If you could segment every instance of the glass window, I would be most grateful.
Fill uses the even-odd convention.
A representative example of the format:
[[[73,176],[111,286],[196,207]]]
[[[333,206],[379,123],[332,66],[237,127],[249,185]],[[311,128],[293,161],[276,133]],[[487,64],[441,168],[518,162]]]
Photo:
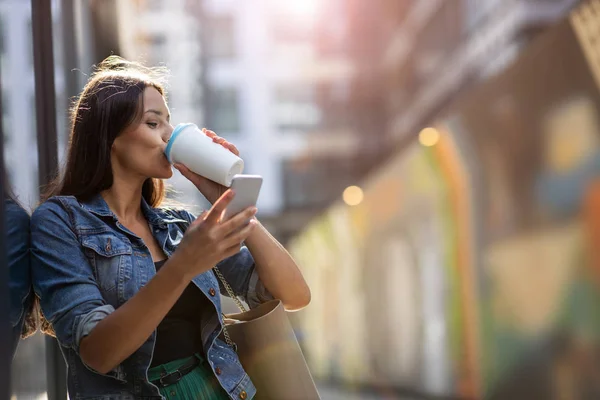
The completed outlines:
[[[220,135],[225,136],[238,133],[240,129],[239,106],[238,91],[234,88],[214,88],[207,88],[206,95],[207,114],[206,112],[207,127]]]

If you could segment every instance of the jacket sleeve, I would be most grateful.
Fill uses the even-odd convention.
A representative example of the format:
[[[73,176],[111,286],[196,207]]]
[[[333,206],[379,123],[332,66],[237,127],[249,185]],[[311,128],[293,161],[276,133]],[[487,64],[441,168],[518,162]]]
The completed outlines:
[[[40,300],[40,305],[45,318],[50,322],[61,346],[73,349],[79,354],[79,346],[82,339],[89,334],[100,321],[114,311],[114,307],[105,301],[100,291],[91,266],[73,229],[67,209],[56,199],[51,199],[39,207],[33,214],[31,220],[31,260],[34,289]],[[112,376],[118,373],[116,369],[105,375]]]

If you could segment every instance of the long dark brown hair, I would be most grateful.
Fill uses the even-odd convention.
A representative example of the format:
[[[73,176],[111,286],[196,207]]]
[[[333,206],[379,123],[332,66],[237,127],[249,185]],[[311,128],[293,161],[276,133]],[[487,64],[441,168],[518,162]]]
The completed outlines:
[[[71,195],[81,200],[86,200],[111,187],[113,183],[113,174],[111,166],[111,148],[116,138],[129,126],[139,121],[143,112],[143,92],[148,87],[154,87],[165,97],[165,90],[163,85],[164,69],[143,67],[140,63],[131,62],[117,56],[110,56],[99,64],[72,108],[71,115],[71,129],[65,171],[46,190],[42,201],[56,195]],[[143,183],[142,196],[151,207],[158,207],[165,197],[165,188],[162,179],[149,178]]]

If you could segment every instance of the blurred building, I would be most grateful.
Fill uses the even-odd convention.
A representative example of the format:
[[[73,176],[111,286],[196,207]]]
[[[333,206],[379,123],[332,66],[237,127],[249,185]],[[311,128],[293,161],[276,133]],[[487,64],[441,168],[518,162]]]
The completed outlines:
[[[447,107],[451,99],[484,78],[502,71],[528,43],[531,38],[565,14],[578,1],[572,0],[538,1],[457,0],[418,2],[379,0],[375,2],[331,0],[324,2],[309,1],[297,6],[279,2],[270,5],[266,14],[258,3],[250,11],[238,5],[232,9],[238,18],[208,24],[208,37],[245,18],[254,22],[239,23],[237,35],[238,45],[250,52],[239,74],[233,67],[242,60],[230,55],[230,62],[209,61],[207,68],[208,88],[214,82],[240,82],[253,90],[239,89],[237,106],[244,108],[244,101],[252,99],[248,106],[257,109],[243,121],[264,120],[263,130],[240,135],[240,141],[262,137],[268,140],[269,146],[243,146],[261,157],[260,173],[279,173],[281,178],[272,177],[269,182],[281,182],[280,201],[275,187],[262,193],[273,202],[273,227],[283,241],[292,236],[327,205],[340,198],[344,188],[357,183],[384,160],[413,138],[426,123]],[[261,85],[274,106],[272,115],[268,115],[270,108],[258,106]],[[213,14],[227,14],[224,2],[213,2]],[[231,99],[235,96],[234,84],[228,83]],[[256,32],[257,26],[264,26],[265,33]],[[253,61],[258,68],[247,68]],[[244,29],[245,25],[253,27],[247,33]],[[273,168],[281,164],[280,173]]]
[[[357,70],[349,100],[350,106],[362,130],[374,133],[372,137],[371,157],[373,161],[393,152],[407,140],[411,140],[424,126],[447,107],[451,99],[478,82],[505,69],[538,33],[565,15],[579,1],[575,0],[523,0],[513,1],[491,0],[434,0],[426,2],[399,2],[392,0],[381,0],[367,3],[355,0],[345,3],[350,11],[348,47]]]
[[[267,0],[248,2],[204,0],[202,10],[202,38],[205,92],[204,97],[206,125],[238,146],[247,165],[246,172],[259,174],[265,177],[258,206],[261,219],[279,239],[284,241],[325,205],[331,196],[332,189],[340,185],[336,169],[340,165],[334,161],[336,155],[352,151],[356,144],[346,125],[337,123],[343,109],[334,114],[324,109],[324,102],[334,102],[345,97],[350,70],[348,60],[340,53],[325,58],[318,50],[318,18],[327,2],[310,1],[286,2]],[[327,163],[317,163],[316,159],[327,159]]]
[[[593,381],[589,347],[580,353],[587,363],[564,362],[581,332],[596,339],[588,314],[564,324],[560,319],[584,314],[598,303],[592,297],[572,306],[559,303],[589,285],[585,252],[571,236],[580,235],[579,227],[568,232],[568,224],[586,215],[582,212],[596,169],[597,139],[598,92],[591,73],[597,65],[597,0],[582,8],[578,18],[588,26],[573,26],[565,16],[577,1],[452,1],[404,2],[383,0],[370,2],[340,0],[331,15],[345,9],[348,26],[341,46],[350,54],[354,70],[346,103],[353,122],[362,138],[360,152],[349,157],[362,166],[364,199],[357,208],[335,203],[289,245],[313,291],[311,306],[296,315],[310,367],[317,378],[357,385],[372,385],[387,394],[390,387],[414,388],[428,396],[464,396],[468,398],[552,398],[547,392],[559,392],[566,398],[597,398],[593,395],[574,396],[562,393],[590,390],[575,379]],[[436,132],[436,142],[415,141],[418,132],[427,125],[448,127]],[[571,389],[560,388],[552,374],[569,376]],[[338,42],[321,41],[323,53],[337,51]],[[550,300],[527,313],[536,295]],[[569,281],[551,271],[573,271]],[[541,284],[544,279],[557,283],[558,291]],[[510,309],[497,313],[496,305],[510,302]],[[544,322],[517,339],[518,335],[544,318]],[[533,41],[537,34],[552,26],[552,30]],[[331,27],[324,22],[322,39]],[[521,314],[519,322],[505,323]],[[517,286],[525,288],[521,298]]]
[[[404,2],[392,0],[364,1],[329,0],[323,3],[312,35],[316,52],[315,59],[324,61],[341,60],[352,67],[349,75],[331,68],[329,79],[319,82],[316,101],[323,117],[322,128],[314,131],[315,146],[284,162],[284,198],[288,199],[285,215],[293,215],[293,209],[319,209],[340,197],[344,188],[359,181],[408,142],[430,121],[448,106],[451,99],[483,79],[499,72],[511,63],[532,37],[567,13],[577,0],[532,1],[464,0],[437,0],[418,2]],[[325,147],[335,151],[317,151]],[[288,226],[291,231],[299,226]]]

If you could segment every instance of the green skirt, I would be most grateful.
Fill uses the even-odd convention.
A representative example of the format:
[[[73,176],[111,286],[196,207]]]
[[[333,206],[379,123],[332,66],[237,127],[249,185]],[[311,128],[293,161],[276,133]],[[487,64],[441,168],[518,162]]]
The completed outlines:
[[[161,395],[168,400],[205,400],[228,400],[230,398],[214,376],[208,365],[202,356],[198,354],[194,355],[200,360],[200,364],[174,384],[166,387],[159,388]],[[173,373],[180,367],[188,362],[192,357],[188,357],[157,366],[149,369],[148,374],[149,381],[154,381],[160,379],[161,375]]]

